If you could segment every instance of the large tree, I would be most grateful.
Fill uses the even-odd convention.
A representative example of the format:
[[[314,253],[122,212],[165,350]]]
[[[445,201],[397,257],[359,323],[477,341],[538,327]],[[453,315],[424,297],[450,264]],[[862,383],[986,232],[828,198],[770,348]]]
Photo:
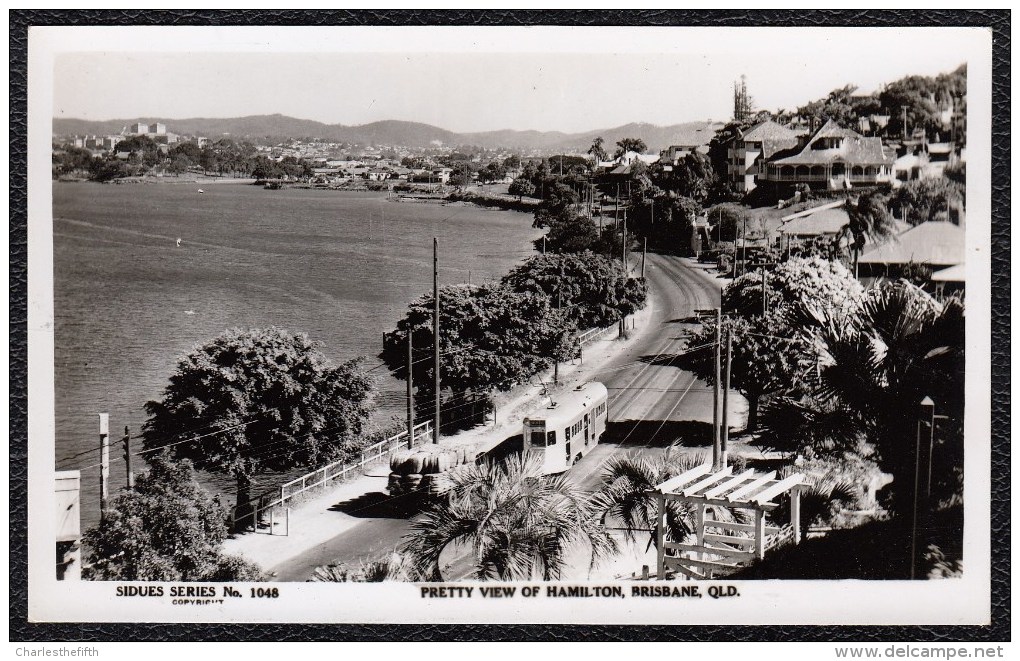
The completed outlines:
[[[700,204],[705,202],[708,198],[716,178],[715,170],[709,158],[699,152],[693,152],[680,158],[675,166],[668,171],[657,165],[649,169],[654,185],[667,191],[673,191],[676,195],[689,198]]]
[[[767,396],[787,394],[800,388],[813,364],[808,357],[809,339],[802,331],[801,316],[804,309],[849,322],[859,309],[864,297],[863,288],[842,264],[818,258],[789,260],[764,273],[760,269],[738,277],[723,293],[723,337],[732,332],[731,386],[748,398],[749,408],[747,428],[752,431],[756,427],[759,405]],[[710,384],[714,384],[714,363],[710,347],[686,354],[680,362]],[[716,341],[715,319],[708,319],[688,333],[688,347],[703,347]]]
[[[87,531],[83,540],[89,551],[87,577],[95,580],[154,581],[263,580],[261,570],[242,559],[222,554],[220,547],[227,535],[227,510],[197,484],[191,461],[173,461],[166,452],[149,458],[150,470],[139,475],[133,489],[123,491],[113,497],[101,524]]]
[[[168,446],[176,457],[192,459],[198,469],[229,474],[236,480],[238,505],[249,502],[252,483],[262,471],[317,466],[347,457],[360,448],[362,428],[372,407],[373,383],[360,369],[358,360],[333,365],[307,336],[271,327],[266,329],[232,329],[181,357],[160,400],[147,403],[148,419],[143,427],[144,443],[148,451]]]
[[[889,206],[897,211],[900,217],[914,226],[924,222],[949,220],[949,209],[963,203],[964,186],[946,177],[911,180],[905,183],[896,190],[889,201]]]
[[[582,329],[611,324],[643,307],[647,293],[645,284],[637,279],[628,278],[619,261],[591,252],[582,252],[575,254],[552,254],[536,256],[514,269],[503,278],[503,283],[518,292],[539,294],[548,298],[554,305],[566,310],[572,320]]]
[[[461,466],[447,474],[450,488],[449,496],[437,502],[411,523],[411,531],[405,538],[402,549],[409,572],[420,580],[441,581],[443,560],[459,550],[470,557],[475,580],[557,580],[561,578],[569,552],[576,547],[588,549],[591,569],[617,551],[615,543],[600,521],[600,514],[590,494],[576,485],[565,475],[543,476],[541,459],[518,454],[503,462]]]
[[[531,196],[535,191],[535,187],[531,180],[527,177],[522,175],[514,179],[511,183],[508,190],[509,194],[518,196],[519,200],[523,198],[523,196]]]
[[[462,285],[444,286],[440,291],[440,365],[441,387],[458,394],[507,391],[557,362],[570,358],[576,349],[572,339],[576,328],[565,310],[556,310],[547,296],[517,292],[505,286],[491,284],[482,286]],[[417,350],[413,376],[417,387],[416,402],[426,412],[434,402],[434,361],[430,359],[435,343],[433,331],[434,297],[427,293],[410,304],[404,318],[399,320],[395,329],[384,335],[384,348],[380,356],[398,379],[407,378],[407,334],[412,333],[412,346]]]

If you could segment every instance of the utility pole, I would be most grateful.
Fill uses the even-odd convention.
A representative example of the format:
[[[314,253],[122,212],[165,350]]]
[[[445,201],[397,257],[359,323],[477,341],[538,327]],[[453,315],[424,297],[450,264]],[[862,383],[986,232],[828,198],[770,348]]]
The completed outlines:
[[[944,416],[936,416],[934,412],[934,402],[927,396],[920,402],[915,447],[915,474],[911,542],[911,560],[910,577],[912,581],[917,578],[917,565],[923,560],[924,550],[923,538],[919,540],[919,535],[928,529],[929,506],[931,473],[931,466],[936,418]]]
[[[728,460],[728,438],[729,434],[728,415],[728,394],[730,389],[731,377],[732,335],[732,327],[727,332],[724,386],[722,398],[722,434],[720,468],[726,468]]]
[[[764,263],[761,267],[762,275],[762,279],[761,283],[762,287],[762,316],[765,317],[767,313],[767,294],[766,269]]]
[[[623,236],[622,255],[624,270],[629,278],[629,266],[627,262],[627,214],[625,209],[623,213]]]
[[[134,483],[131,458],[131,449],[129,427],[125,425],[124,432],[124,436],[122,440],[126,471],[126,485],[128,490],[133,489]]]
[[[413,335],[412,330],[409,326],[407,336],[407,372],[408,370],[406,389],[407,411],[408,449],[414,448],[414,415],[413,392]]]
[[[645,277],[645,270],[647,250],[647,237],[644,237],[643,244],[642,254],[641,269],[641,278],[644,279]]]
[[[107,507],[108,497],[109,465],[109,417],[108,413],[99,413],[100,441],[100,468],[99,477],[100,499],[100,510],[101,522],[105,515]]]
[[[440,373],[440,363],[439,306],[438,263],[438,239],[434,237],[434,271],[433,275],[434,287],[434,316],[433,321],[434,343],[434,394],[435,392],[433,442],[438,445],[440,437],[440,410],[441,406]]]
[[[556,308],[559,309],[562,307],[562,298],[561,294],[564,271],[563,257],[561,254],[558,258],[559,264],[559,272],[557,286]]]
[[[719,411],[721,380],[721,308],[716,308],[716,322],[714,368],[713,411],[713,468],[719,471],[721,456],[721,445]]]
[[[746,215],[742,220],[741,245],[741,273],[742,275],[746,273],[746,255],[747,257],[746,248]]]

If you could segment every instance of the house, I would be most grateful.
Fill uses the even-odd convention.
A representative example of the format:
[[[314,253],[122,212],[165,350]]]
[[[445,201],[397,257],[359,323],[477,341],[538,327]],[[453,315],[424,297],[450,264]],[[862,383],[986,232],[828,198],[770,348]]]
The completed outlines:
[[[809,209],[783,217],[779,231],[781,248],[788,250],[793,247],[821,238],[834,238],[849,224],[849,217],[844,207],[845,200],[834,202]]]
[[[888,242],[862,254],[858,260],[858,274],[861,279],[875,279],[883,277],[899,277],[908,265],[924,265],[936,272],[963,264],[965,260],[965,229],[959,225],[946,221],[932,221],[922,223],[899,234]]]
[[[710,142],[725,125],[719,122],[706,121],[687,123],[679,126],[677,132],[670,136],[670,147],[660,152],[659,162],[665,167],[674,166],[678,163],[680,159],[691,153],[696,152],[707,155]]]
[[[777,152],[795,147],[798,143],[798,134],[791,130],[772,121],[768,120],[751,127],[732,142],[727,151],[727,179],[738,192],[751,192],[757,185],[757,179],[764,171],[765,164]]]
[[[804,183],[813,189],[840,190],[891,182],[893,157],[885,152],[881,138],[862,136],[853,130],[842,128],[830,120],[815,132],[801,148],[796,147],[774,155],[766,165],[760,181],[769,181],[779,191],[792,189]]]

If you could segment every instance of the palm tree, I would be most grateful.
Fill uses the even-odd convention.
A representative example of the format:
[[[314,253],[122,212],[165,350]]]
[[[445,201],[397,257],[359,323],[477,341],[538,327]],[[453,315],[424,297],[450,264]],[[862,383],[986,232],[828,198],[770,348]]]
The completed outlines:
[[[665,449],[662,454],[652,459],[631,455],[615,457],[607,462],[603,470],[603,486],[596,499],[604,520],[610,517],[621,521],[627,541],[636,542],[636,533],[647,531],[649,538],[647,549],[656,544],[658,533],[657,499],[653,492],[656,486],[699,465],[706,463],[707,459],[703,454],[693,455],[682,453],[676,444]],[[694,532],[695,511],[692,505],[676,500],[667,500],[665,521],[665,541],[681,543]],[[713,508],[720,510],[714,513],[717,519],[732,520],[733,512],[722,508]]]
[[[411,575],[424,580],[441,581],[440,556],[450,547],[468,550],[473,562],[473,577],[479,580],[556,580],[561,576],[567,551],[578,544],[590,548],[590,569],[616,551],[616,544],[600,522],[591,496],[568,481],[564,475],[542,476],[542,459],[532,456],[513,455],[504,462],[491,462],[479,465],[463,465],[445,474],[449,491],[448,497],[435,503],[413,522],[401,550]]]
[[[836,322],[821,315],[803,320],[813,326],[818,368],[803,398],[782,397],[771,403],[763,415],[760,440],[764,445],[796,447],[812,446],[830,450],[856,449],[851,446],[864,440],[875,448],[880,469],[893,475],[894,512],[901,515],[909,510],[915,470],[915,440],[919,402],[929,396],[941,413],[954,420],[962,420],[964,396],[964,308],[958,297],[941,304],[919,288],[903,280],[886,284],[870,293],[857,317]]]
[[[587,153],[594,157],[596,166],[600,162],[607,160],[608,155],[603,146],[604,144],[604,139],[600,136],[594,139],[592,144]]]
[[[403,559],[395,553],[388,558],[361,562],[359,567],[353,568],[342,562],[336,562],[326,565],[316,567],[309,581],[314,582],[377,582],[406,580],[406,574],[403,564]]]
[[[846,209],[849,219],[848,223],[841,231],[842,237],[852,237],[853,261],[854,277],[858,275],[858,262],[860,251],[864,246],[867,239],[878,240],[886,238],[893,235],[895,231],[894,219],[888,209],[886,196],[877,192],[871,192],[862,195],[852,202],[848,197],[846,204]]]

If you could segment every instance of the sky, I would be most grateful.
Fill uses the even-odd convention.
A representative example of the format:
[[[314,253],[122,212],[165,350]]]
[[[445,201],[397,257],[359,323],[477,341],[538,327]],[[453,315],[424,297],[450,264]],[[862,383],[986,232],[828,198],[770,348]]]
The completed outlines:
[[[954,69],[966,60],[960,49],[952,47],[955,35],[936,29],[813,30],[802,28],[720,31],[661,28],[551,32],[487,28],[447,33],[440,31],[405,33],[380,30],[346,34],[341,27],[325,33],[272,32],[269,40],[241,39],[221,28],[218,34],[200,33],[193,43],[134,33],[98,40],[65,40],[70,51],[54,58],[54,116],[95,120],[145,118],[230,117],[278,113],[305,119],[352,125],[387,119],[423,122],[459,132],[506,129],[578,132],[641,122],[661,125],[731,117],[733,83],[743,74],[758,109],[793,109],[848,83],[868,92],[907,74],[933,75]]]

